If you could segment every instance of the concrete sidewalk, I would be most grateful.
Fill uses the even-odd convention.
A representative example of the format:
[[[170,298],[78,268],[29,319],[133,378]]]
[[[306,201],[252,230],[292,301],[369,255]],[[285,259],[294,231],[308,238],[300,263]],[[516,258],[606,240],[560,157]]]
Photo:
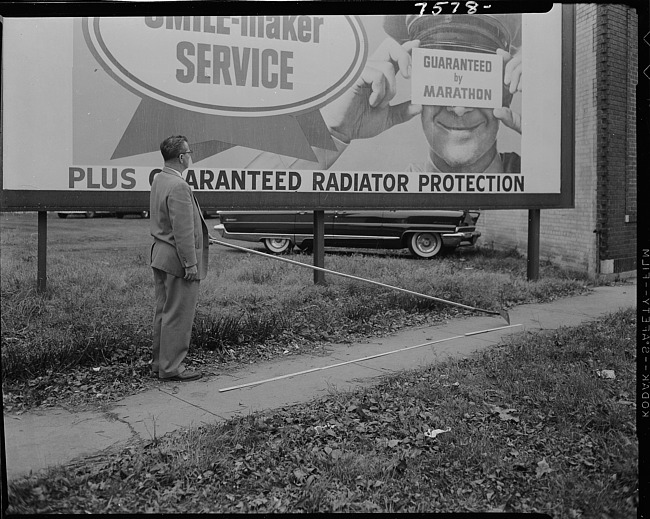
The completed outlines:
[[[372,384],[375,377],[399,371],[418,368],[451,357],[464,357],[499,342],[505,336],[520,332],[554,329],[564,326],[573,326],[637,304],[636,283],[627,285],[599,287],[586,295],[562,299],[546,304],[533,304],[516,307],[510,311],[511,326],[507,327],[503,319],[483,316],[452,320],[443,325],[411,329],[389,337],[351,345],[333,345],[327,356],[295,356],[269,362],[252,364],[232,373],[206,377],[195,382],[162,384],[157,388],[118,401],[109,412],[85,412],[73,413],[60,409],[4,416],[7,471],[8,480],[53,466],[118,448],[133,440],[150,440],[182,427],[223,421],[236,416],[308,401],[326,394],[332,389],[345,390]],[[348,362],[413,346],[419,346],[401,352],[232,390],[220,391],[235,386]]]

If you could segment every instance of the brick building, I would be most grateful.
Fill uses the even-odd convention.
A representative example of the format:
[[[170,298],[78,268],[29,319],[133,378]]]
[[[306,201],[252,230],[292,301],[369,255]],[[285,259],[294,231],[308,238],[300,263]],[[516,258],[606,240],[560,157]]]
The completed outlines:
[[[575,209],[541,210],[540,237],[540,258],[595,275],[626,275],[635,272],[637,263],[637,108],[636,89],[638,81],[638,12],[629,6],[617,4],[575,4]],[[528,210],[501,211],[484,211],[479,222],[483,235],[479,243],[484,246],[506,249],[515,248],[525,253],[527,248]]]

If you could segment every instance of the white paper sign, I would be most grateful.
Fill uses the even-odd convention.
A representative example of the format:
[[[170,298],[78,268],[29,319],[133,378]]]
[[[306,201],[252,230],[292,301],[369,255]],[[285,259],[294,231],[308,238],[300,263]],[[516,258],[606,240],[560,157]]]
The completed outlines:
[[[415,48],[412,53],[412,103],[424,105],[476,107],[483,108],[498,108],[502,106],[502,75],[503,61],[501,56],[483,53]]]

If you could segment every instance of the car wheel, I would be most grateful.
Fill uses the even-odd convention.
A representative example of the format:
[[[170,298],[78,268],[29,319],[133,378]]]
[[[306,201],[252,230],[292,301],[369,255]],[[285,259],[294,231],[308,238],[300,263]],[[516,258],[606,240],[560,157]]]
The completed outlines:
[[[275,238],[268,238],[263,240],[263,244],[268,251],[275,254],[280,254],[286,252],[292,248],[292,244],[289,239]]]
[[[118,212],[116,214],[116,218],[120,219],[124,218],[124,213]]]
[[[439,234],[428,232],[421,232],[415,233],[409,238],[408,246],[412,254],[420,258],[431,258],[439,254],[442,248],[442,240]]]
[[[95,216],[95,212],[91,211],[87,211],[86,213],[85,211],[85,217],[88,218],[94,218]]]
[[[67,218],[68,215],[65,213],[58,213],[58,217],[63,219]]]
[[[141,211],[140,214],[141,217],[145,219],[148,218],[149,218],[149,212],[147,211]]]

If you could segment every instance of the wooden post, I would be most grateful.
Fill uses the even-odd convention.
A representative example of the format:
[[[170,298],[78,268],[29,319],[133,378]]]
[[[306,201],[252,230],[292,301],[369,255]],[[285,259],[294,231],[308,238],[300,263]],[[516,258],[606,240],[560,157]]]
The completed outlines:
[[[527,277],[528,281],[535,281],[539,280],[540,252],[540,209],[529,209],[528,226],[528,239],[527,262]]]
[[[324,268],[324,210],[318,210],[313,212],[314,235],[313,244],[314,266]],[[314,270],[313,277],[314,275],[314,284],[325,284],[325,276],[324,271]]]
[[[38,235],[37,258],[37,293],[43,293],[46,291],[47,273],[47,261],[47,211],[38,211]]]

